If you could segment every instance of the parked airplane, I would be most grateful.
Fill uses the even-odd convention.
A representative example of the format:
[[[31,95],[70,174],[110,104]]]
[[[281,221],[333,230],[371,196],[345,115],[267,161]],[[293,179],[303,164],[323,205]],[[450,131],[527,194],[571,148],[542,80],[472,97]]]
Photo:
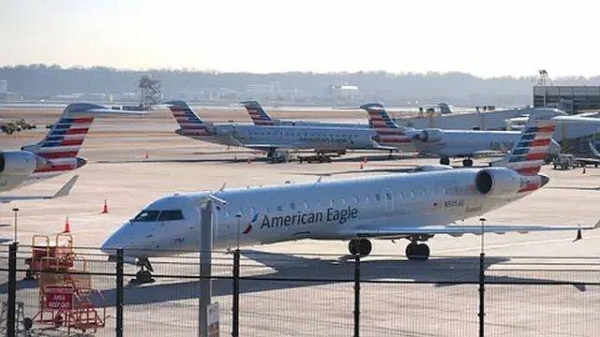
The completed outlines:
[[[368,124],[346,123],[318,122],[314,121],[292,120],[272,119],[263,108],[258,101],[245,101],[240,103],[244,105],[254,124],[262,126],[264,125],[293,126],[304,126],[327,127],[356,128],[368,128]]]
[[[451,225],[457,221],[476,217],[527,196],[548,183],[549,177],[538,174],[555,128],[549,121],[540,121],[525,129],[519,141],[508,158],[507,167],[454,170],[447,166],[439,166],[438,169],[412,173],[347,179],[265,187],[226,189],[168,196],[157,200],[144,207],[142,211],[111,234],[102,245],[102,251],[113,255],[116,248],[123,248],[128,259],[137,258],[142,269],[138,274],[140,281],[150,280],[152,268],[148,258],[176,254],[182,252],[197,252],[200,244],[198,207],[210,197],[225,200],[225,204],[214,206],[214,248],[218,249],[265,244],[308,238],[322,240],[349,240],[348,250],[352,254],[368,255],[372,249],[371,239],[407,239],[411,241],[406,248],[406,258],[414,260],[427,260],[431,250],[424,242],[437,235],[446,234],[453,236],[491,232],[495,233],[591,229],[600,226],[600,222],[593,227],[518,225],[514,226],[492,225],[477,226]]]
[[[96,115],[103,113],[116,114],[99,105],[84,103],[74,103],[67,106],[58,120],[52,127],[43,140],[35,144],[25,146],[20,150],[6,150],[0,151],[0,192],[6,192],[21,186],[76,170],[88,163],[85,159],[77,156],[86,135]],[[1,196],[0,201],[4,202],[20,199],[45,199],[50,197],[21,197]],[[61,196],[71,188],[77,178],[73,177],[55,196]]]
[[[519,131],[493,131],[465,130],[419,129],[400,127],[394,122],[381,104],[377,103],[371,103],[360,106],[368,112],[371,127],[377,131],[380,136],[380,144],[385,145],[405,146],[411,142],[420,154],[432,154],[440,157],[440,165],[450,165],[450,158],[464,158],[463,165],[470,168],[473,164],[472,158],[508,152],[521,136]],[[558,144],[553,143],[553,149],[558,148]]]
[[[377,133],[370,129],[303,126],[289,126],[267,125],[262,126],[232,123],[215,124],[201,120],[199,116],[183,101],[166,102],[180,127],[175,133],[195,139],[230,146],[237,146],[266,151],[269,159],[275,159],[290,150],[314,149],[319,155],[324,156],[331,153],[344,154],[348,150],[354,150],[358,149],[369,150],[375,149],[388,151],[395,150],[393,147],[379,146]]]

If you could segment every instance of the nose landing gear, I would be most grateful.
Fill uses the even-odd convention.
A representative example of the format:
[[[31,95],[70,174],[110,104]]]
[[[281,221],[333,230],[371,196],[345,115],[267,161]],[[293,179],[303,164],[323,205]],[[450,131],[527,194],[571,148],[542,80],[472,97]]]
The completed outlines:
[[[136,273],[136,277],[129,282],[135,284],[143,284],[152,283],[156,281],[152,278],[152,272],[154,271],[151,265],[149,260],[146,258],[139,258],[135,264],[140,267],[140,270]]]

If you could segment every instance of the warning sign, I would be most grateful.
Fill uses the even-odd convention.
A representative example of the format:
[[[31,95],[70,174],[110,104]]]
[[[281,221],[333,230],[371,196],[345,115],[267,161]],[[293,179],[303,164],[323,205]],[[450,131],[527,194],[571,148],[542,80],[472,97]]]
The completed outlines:
[[[219,337],[219,304],[220,303],[216,302],[208,306],[208,321],[207,319],[208,327],[208,336],[211,337]]]
[[[73,307],[74,291],[73,287],[67,286],[46,286],[44,290],[45,294],[45,305],[46,309],[59,310],[71,310]]]

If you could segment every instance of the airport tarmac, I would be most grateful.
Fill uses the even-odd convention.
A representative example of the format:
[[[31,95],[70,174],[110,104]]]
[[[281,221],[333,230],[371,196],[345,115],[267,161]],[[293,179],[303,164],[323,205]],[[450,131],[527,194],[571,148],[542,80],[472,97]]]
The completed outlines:
[[[329,164],[267,164],[261,155],[249,150],[225,147],[184,138],[172,133],[178,127],[166,111],[148,117],[97,118],[79,154],[89,160],[87,165],[73,173],[19,189],[11,194],[52,194],[75,173],[81,177],[69,196],[57,200],[20,202],[0,205],[0,224],[11,225],[0,228],[0,241],[7,242],[13,239],[13,207],[18,207],[18,242],[30,245],[33,235],[60,232],[67,216],[75,238],[75,246],[98,247],[107,235],[153,200],[170,193],[218,189],[225,182],[229,188],[314,181],[322,174],[326,180],[369,174],[403,174],[389,172],[438,161],[434,159],[383,160],[388,153],[352,153]],[[347,336],[352,334],[353,283],[248,281],[242,287],[240,330],[243,336]],[[478,285],[392,284],[362,284],[363,301],[361,310],[364,336],[402,335],[407,336],[461,336],[477,334]],[[597,318],[600,296],[600,287],[592,286],[583,292],[568,286],[498,285],[488,289],[488,307],[489,336],[594,336],[600,328]],[[487,272],[501,279],[554,279],[597,282],[600,235],[599,231],[584,232],[584,239],[573,243],[575,232],[492,235],[485,235],[485,249],[492,263]],[[541,170],[552,179],[542,190],[485,216],[489,224],[521,224],[592,225],[600,218],[596,205],[600,198],[600,169],[558,171],[546,166]],[[467,236],[458,238],[439,236],[429,241],[433,259],[422,263],[409,262],[404,257],[405,242],[374,241],[373,255],[365,260],[365,278],[432,282],[446,279],[471,281],[476,279],[481,237]],[[126,336],[185,336],[194,334],[197,315],[196,282],[166,278],[153,284],[127,289],[126,294]],[[351,278],[352,265],[337,260],[347,253],[347,243],[304,240],[251,248],[263,258],[244,260],[247,266],[242,272],[278,277]],[[0,150],[11,149],[42,139],[46,131],[44,127],[11,135],[0,135]],[[215,287],[221,315],[222,335],[229,334],[231,298],[228,281],[220,280]],[[53,123],[61,110],[9,110],[5,114],[24,117],[41,125]],[[237,108],[226,112],[199,111],[204,119],[249,121],[243,110]],[[167,260],[154,266],[160,274],[174,273],[192,275],[196,267],[192,265],[174,266]],[[114,280],[104,277],[97,286],[109,292],[114,288]],[[229,273],[230,255],[218,258],[227,259],[217,272]],[[110,320],[108,326],[96,335],[113,335],[114,322]],[[592,269],[595,273],[559,272],[563,269]],[[33,298],[35,290],[23,289],[23,297]],[[101,214],[104,199],[108,202],[109,214]],[[360,162],[366,155],[369,159],[361,171]],[[467,219],[464,224],[477,224],[479,219]],[[547,261],[548,256],[570,258]],[[106,268],[99,262],[94,262],[91,267]],[[289,118],[304,118],[300,111]],[[132,266],[126,272],[136,272]]]

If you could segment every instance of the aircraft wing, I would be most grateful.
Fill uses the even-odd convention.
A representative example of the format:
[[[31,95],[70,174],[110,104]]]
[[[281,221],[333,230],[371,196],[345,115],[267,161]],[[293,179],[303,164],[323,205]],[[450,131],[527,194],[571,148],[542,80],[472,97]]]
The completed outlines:
[[[79,176],[80,175],[76,175],[70,179],[65,185],[53,195],[45,196],[0,196],[0,203],[7,203],[12,201],[25,200],[44,200],[57,198],[67,196],[75,184]]]
[[[445,234],[453,236],[461,236],[465,234],[481,234],[482,230],[481,225],[442,225],[440,226],[404,227],[386,227],[374,228],[370,226],[367,228],[358,228],[355,234],[359,237],[388,238],[395,238],[416,235],[428,235]],[[530,232],[553,231],[567,231],[590,230],[600,228],[600,220],[593,226],[567,226],[545,225],[494,225],[484,224],[483,229],[484,233],[488,233],[503,234],[513,232],[517,232],[523,234]]]

